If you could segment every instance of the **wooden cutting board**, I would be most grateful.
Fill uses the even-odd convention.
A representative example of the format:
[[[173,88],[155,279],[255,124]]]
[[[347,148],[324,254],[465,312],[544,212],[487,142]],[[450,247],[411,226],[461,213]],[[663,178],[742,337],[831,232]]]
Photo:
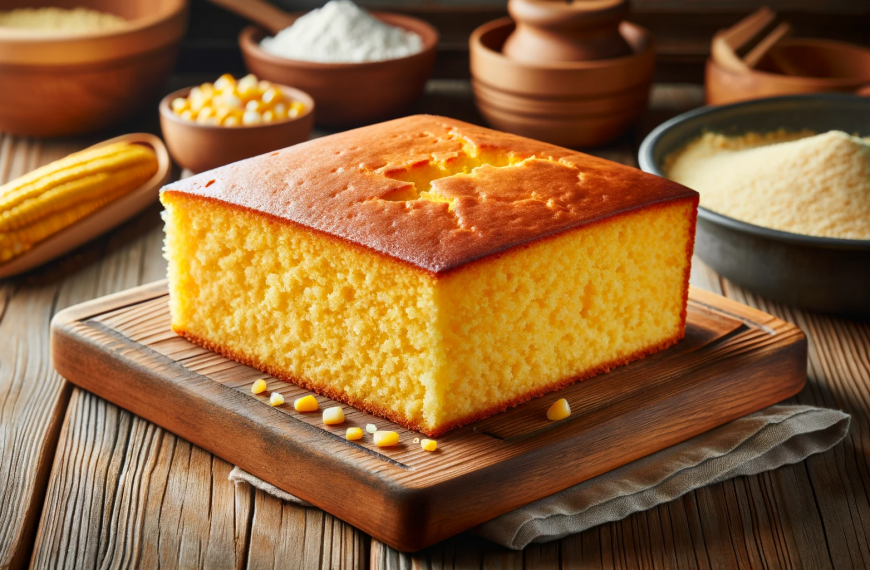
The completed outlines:
[[[516,508],[782,400],[800,391],[806,379],[806,338],[798,328],[769,315],[695,288],[690,293],[686,339],[672,348],[439,437],[437,452],[424,452],[412,440],[420,435],[375,416],[344,406],[347,422],[339,426],[324,426],[319,415],[294,412],[291,402],[308,391],[267,376],[268,389],[281,392],[288,403],[276,409],[267,405],[268,393],[253,396],[249,386],[264,374],[191,343],[171,332],[166,282],[158,282],[66,309],[52,321],[52,351],[56,370],[71,382],[167,429],[267,481],[327,511],[399,550],[414,551]],[[346,427],[370,424],[399,432],[402,444],[394,448],[375,448],[368,433],[360,443],[344,439]],[[574,412],[566,421],[549,422],[544,414],[551,403],[564,396]],[[321,409],[336,403],[317,395]]]

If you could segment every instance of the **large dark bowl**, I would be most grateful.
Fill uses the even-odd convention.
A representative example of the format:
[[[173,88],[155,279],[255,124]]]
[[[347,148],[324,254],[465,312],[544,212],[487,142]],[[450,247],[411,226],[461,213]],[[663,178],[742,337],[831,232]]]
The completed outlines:
[[[704,262],[733,282],[773,300],[821,312],[852,315],[870,315],[870,240],[853,240],[809,236],[769,229],[731,218],[700,207],[699,212],[695,251]],[[639,164],[644,171],[662,176],[661,166],[666,157],[706,131],[735,135],[751,132],[768,132],[780,129],[795,130],[809,129],[819,133],[835,129],[862,136],[870,136],[870,98],[831,93],[768,98],[718,107],[705,107],[685,113],[660,125],[645,138],[639,150]]]

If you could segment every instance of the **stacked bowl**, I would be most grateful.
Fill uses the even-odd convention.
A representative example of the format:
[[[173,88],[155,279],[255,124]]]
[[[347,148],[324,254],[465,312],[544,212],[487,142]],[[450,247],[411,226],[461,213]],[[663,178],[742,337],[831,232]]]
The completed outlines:
[[[633,51],[627,56],[588,61],[556,62],[544,64],[518,61],[505,56],[501,50],[505,41],[516,26],[509,17],[487,23],[475,30],[470,39],[472,85],[479,110],[489,123],[498,129],[563,146],[578,148],[602,145],[619,137],[645,110],[653,76],[655,56],[652,34],[639,26],[626,22],[620,24],[619,31]]]

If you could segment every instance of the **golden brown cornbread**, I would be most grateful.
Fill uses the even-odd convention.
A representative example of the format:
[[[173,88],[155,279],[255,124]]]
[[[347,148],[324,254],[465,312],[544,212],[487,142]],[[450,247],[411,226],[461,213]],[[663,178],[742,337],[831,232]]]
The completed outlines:
[[[414,116],[327,137],[214,170],[167,186],[161,194],[167,209],[167,251],[174,330],[196,342],[279,377],[433,435],[671,345],[682,337],[698,194],[675,183],[573,151],[439,117]]]

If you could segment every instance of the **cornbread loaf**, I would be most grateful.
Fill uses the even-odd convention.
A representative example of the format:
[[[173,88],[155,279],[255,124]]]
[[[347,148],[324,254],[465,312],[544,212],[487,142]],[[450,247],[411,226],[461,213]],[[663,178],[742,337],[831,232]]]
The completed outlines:
[[[173,330],[190,340],[273,375],[432,436],[670,346],[683,337],[698,193],[664,179],[573,151],[441,117],[413,116],[322,138],[185,179],[163,188],[161,199],[166,208],[166,241]]]

